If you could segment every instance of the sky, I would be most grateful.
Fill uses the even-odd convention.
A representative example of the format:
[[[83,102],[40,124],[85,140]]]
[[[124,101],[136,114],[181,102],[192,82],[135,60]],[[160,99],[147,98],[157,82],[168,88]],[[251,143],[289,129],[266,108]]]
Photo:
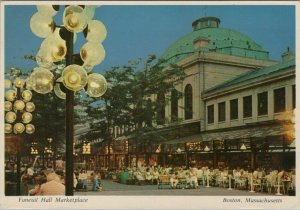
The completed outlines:
[[[128,64],[129,61],[141,58],[145,60],[149,54],[154,54],[160,57],[167,48],[178,39],[192,31],[192,22],[197,19],[206,16],[214,16],[220,18],[221,22],[220,27],[232,29],[246,35],[259,44],[267,51],[269,51],[269,58],[275,60],[281,60],[281,55],[288,47],[292,50],[295,50],[295,6],[232,6],[230,5],[220,6],[178,5],[180,6],[168,5],[143,6],[139,5],[127,6],[126,5],[112,6],[105,5],[96,9],[94,18],[103,22],[107,29],[107,35],[106,39],[103,43],[106,53],[106,57],[102,63],[94,67],[94,72],[102,72],[114,66],[120,66]],[[31,16],[37,11],[35,6],[27,5],[6,5],[4,9],[5,26],[5,67],[6,71],[11,67],[20,68],[26,70],[30,70],[38,65],[32,61],[25,60],[22,56],[30,54],[35,55],[37,52],[43,39],[36,36],[31,32],[29,25]],[[78,35],[77,41],[75,45],[75,53],[85,42],[83,35]],[[61,20],[63,7],[61,5],[60,10],[55,17],[55,23],[61,23]]]

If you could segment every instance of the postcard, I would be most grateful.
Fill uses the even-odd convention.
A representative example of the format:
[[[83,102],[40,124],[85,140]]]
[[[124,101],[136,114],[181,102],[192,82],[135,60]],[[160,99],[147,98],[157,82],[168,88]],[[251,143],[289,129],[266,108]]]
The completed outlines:
[[[80,2],[46,1],[1,1],[1,8],[1,111],[1,140],[0,177],[0,209],[243,209],[296,209],[300,207],[299,190],[299,167],[297,141],[299,137],[297,83],[296,68],[299,27],[299,2],[275,2],[253,1],[249,2],[147,1],[84,1]]]

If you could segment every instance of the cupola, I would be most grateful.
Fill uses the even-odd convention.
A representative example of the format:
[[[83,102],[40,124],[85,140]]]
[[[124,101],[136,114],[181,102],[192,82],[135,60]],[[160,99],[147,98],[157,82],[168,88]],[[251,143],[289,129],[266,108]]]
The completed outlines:
[[[220,23],[220,19],[216,17],[204,17],[199,19],[198,19],[193,22],[192,25],[194,31],[199,30],[205,28],[218,28]]]

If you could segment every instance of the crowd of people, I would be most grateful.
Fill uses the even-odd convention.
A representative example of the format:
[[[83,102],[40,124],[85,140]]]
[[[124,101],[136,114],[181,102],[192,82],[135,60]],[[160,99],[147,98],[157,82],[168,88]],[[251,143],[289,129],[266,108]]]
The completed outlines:
[[[276,191],[278,186],[283,189],[284,182],[288,184],[287,188],[295,188],[295,170],[271,169],[258,168],[254,170],[250,170],[237,167],[231,169],[227,167],[223,168],[195,167],[179,167],[144,166],[140,167],[129,167],[118,172],[119,179],[122,175],[122,173],[128,173],[128,183],[143,184],[158,184],[162,176],[167,176],[169,180],[169,184],[171,188],[177,188],[178,183],[184,183],[184,188],[197,188],[201,185],[206,186],[215,186],[228,187],[253,190],[257,189],[267,191],[267,192]]]
[[[153,184],[160,185],[162,176],[167,177],[167,184],[172,188],[187,188],[198,188],[201,186],[215,186],[242,189],[251,190],[258,190],[268,192],[284,191],[290,188],[295,190],[295,169],[287,170],[269,169],[259,168],[252,170],[237,167],[233,168],[223,167],[225,168],[194,167],[148,166],[145,165],[137,167],[128,167],[121,170],[113,171],[116,181],[120,181],[125,172],[127,174],[125,183],[130,184]],[[65,176],[63,168],[58,167],[58,170],[54,171],[51,166],[45,167],[42,166],[34,167],[30,164],[21,166],[21,182],[24,190],[23,194],[28,195],[65,195]],[[79,190],[87,191],[89,189],[95,191],[102,191],[101,180],[101,173],[104,178],[110,178],[98,170],[88,172],[83,168],[76,168],[73,175],[74,191]],[[16,174],[15,165],[11,164],[5,164],[6,171],[12,171]],[[6,181],[13,177],[8,175]]]
[[[56,170],[53,169],[52,165],[43,166],[38,164],[29,164],[31,163],[24,164],[22,163],[20,168],[21,178],[21,191],[22,195],[65,195],[65,172],[63,167],[56,165]],[[101,182],[101,176],[99,171],[95,171],[87,173],[85,169],[76,168],[73,173],[74,179],[74,191],[81,190],[88,191],[88,185],[91,185],[91,190],[96,191],[102,191]],[[11,183],[16,182],[17,176],[17,168],[15,162],[5,162],[5,181]]]
[[[85,169],[75,169],[73,176],[74,191],[75,190],[83,189],[84,191],[88,191],[88,184],[91,183],[92,185],[92,191],[102,191],[101,180],[101,175],[99,171],[97,170],[93,171],[89,175]]]

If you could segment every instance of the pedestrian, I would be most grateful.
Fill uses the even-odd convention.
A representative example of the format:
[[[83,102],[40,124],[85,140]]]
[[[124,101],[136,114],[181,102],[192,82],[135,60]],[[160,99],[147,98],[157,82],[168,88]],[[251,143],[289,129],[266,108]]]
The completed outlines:
[[[47,175],[47,182],[41,185],[40,190],[40,195],[65,195],[65,186],[61,183],[59,178],[55,172],[52,172]]]
[[[44,178],[41,176],[36,176],[34,179],[35,184],[34,189],[33,187],[30,191],[29,189],[28,195],[30,196],[41,195],[41,185],[43,184]]]
[[[73,191],[75,191],[77,187],[78,181],[75,173],[73,173]]]
[[[96,171],[92,174],[93,190],[102,191],[101,182],[101,176],[99,172],[97,171]]]
[[[88,179],[87,174],[86,172],[83,168],[79,174],[79,177],[78,178],[81,183],[82,183],[82,187],[84,191],[87,191],[87,183],[88,185],[87,177]]]

